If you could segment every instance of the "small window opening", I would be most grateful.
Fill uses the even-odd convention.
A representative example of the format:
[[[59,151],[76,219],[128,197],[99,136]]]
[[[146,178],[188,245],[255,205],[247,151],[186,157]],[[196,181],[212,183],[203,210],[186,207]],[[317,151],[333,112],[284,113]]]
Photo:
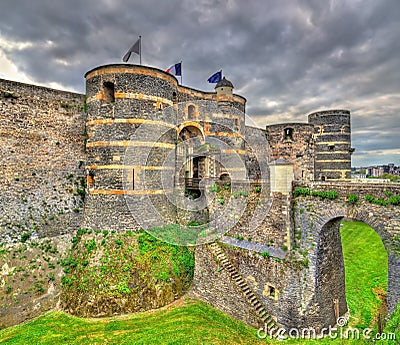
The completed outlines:
[[[321,181],[326,181],[326,176],[322,176],[321,179]]]
[[[287,140],[293,140],[293,128],[285,128],[284,131],[284,139]]]
[[[334,151],[335,147],[335,145],[331,144],[329,145],[328,146],[328,150],[330,151]]]
[[[195,115],[195,107],[193,105],[189,105],[188,108],[188,119],[194,119]]]
[[[94,188],[95,178],[95,174],[93,170],[89,170],[87,178],[88,187],[89,189]]]
[[[172,98],[173,102],[176,102],[177,100],[177,93],[175,92],[172,93]]]
[[[114,83],[110,82],[104,82],[103,85],[104,101],[108,103],[112,103],[115,102],[115,90]]]
[[[268,287],[269,295],[270,298],[275,298],[275,287],[269,285]]]

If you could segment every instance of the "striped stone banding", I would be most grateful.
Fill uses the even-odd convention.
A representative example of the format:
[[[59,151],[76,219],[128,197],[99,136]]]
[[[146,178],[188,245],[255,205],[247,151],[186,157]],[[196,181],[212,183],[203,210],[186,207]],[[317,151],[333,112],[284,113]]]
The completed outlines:
[[[246,152],[245,150],[231,149],[227,149],[229,150],[221,150],[222,153],[227,153],[229,154],[234,153],[243,155],[247,153]]]
[[[87,122],[86,123],[87,126],[94,125],[98,125],[102,124],[109,125],[117,123],[126,123],[139,124],[160,125],[165,126],[171,128],[175,128],[175,125],[162,121],[133,118],[128,118],[130,119],[105,119],[91,120]]]
[[[351,142],[349,141],[328,141],[324,142],[317,142],[316,145],[329,145],[344,144],[348,144]]]
[[[328,172],[349,172],[349,170],[347,169],[317,169],[317,172],[321,171]]]
[[[89,190],[89,194],[113,195],[162,195],[166,193],[167,192],[172,192],[172,190]]]
[[[133,99],[146,100],[156,102],[160,102],[170,106],[172,106],[174,102],[168,99],[156,96],[143,94],[141,93],[127,93],[115,92],[113,96],[117,99]],[[92,101],[100,100],[104,99],[104,94],[100,92],[95,95],[88,98],[86,102],[89,103],[94,102]]]
[[[242,135],[238,133],[220,132],[207,132],[206,130],[206,135],[209,136],[214,136],[229,137],[233,137],[244,138],[243,135]]]
[[[110,169],[124,169],[153,170],[175,170],[175,167],[171,166],[143,166],[123,165],[91,165],[93,166],[88,166],[85,168],[90,169],[96,170],[105,169],[103,170]]]
[[[331,159],[333,160],[315,160],[315,162],[322,163],[332,163],[347,162],[351,162],[351,160],[345,159],[341,159],[343,160],[337,159],[338,160]]]
[[[106,147],[113,146],[128,147],[133,146],[138,147],[142,146],[147,147],[158,147],[162,148],[173,149],[175,148],[175,144],[164,143],[156,142],[148,142],[128,141],[99,141],[95,142],[90,142],[86,144],[86,147]]]
[[[322,155],[326,154],[326,155],[330,154],[328,155],[335,154],[347,154],[345,155],[349,154],[349,151],[318,151],[317,153],[318,155]]]
[[[220,113],[215,113],[211,114],[213,118],[223,118],[236,119],[240,120],[241,118],[240,116],[236,115]],[[212,119],[211,117],[210,120]]]
[[[319,136],[324,136],[335,135],[339,135],[350,136],[351,133],[347,132],[328,132],[324,131],[323,133],[317,133],[314,135]]]

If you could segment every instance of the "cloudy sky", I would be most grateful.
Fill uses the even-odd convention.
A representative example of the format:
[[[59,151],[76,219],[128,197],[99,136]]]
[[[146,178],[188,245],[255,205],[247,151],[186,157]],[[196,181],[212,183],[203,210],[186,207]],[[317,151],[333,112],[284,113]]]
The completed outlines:
[[[353,158],[353,166],[393,163],[400,166],[400,0],[73,0],[0,0],[0,77],[84,93],[84,73],[97,65],[122,62],[121,57],[141,34],[143,64],[165,69],[176,62],[183,61],[183,79],[185,85],[212,92],[214,84],[207,84],[207,78],[221,68],[225,76],[234,83],[236,92],[248,98],[247,113],[261,128],[267,124],[291,121],[307,122],[306,115],[314,111],[332,108],[350,109],[352,113],[352,144],[356,149]],[[139,63],[136,56],[130,62]]]

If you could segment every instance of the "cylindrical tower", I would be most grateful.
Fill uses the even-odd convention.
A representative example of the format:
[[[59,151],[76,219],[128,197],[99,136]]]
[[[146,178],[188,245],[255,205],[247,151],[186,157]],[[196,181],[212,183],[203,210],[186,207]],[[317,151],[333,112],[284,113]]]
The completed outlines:
[[[85,205],[84,226],[95,229],[135,230],[146,225],[137,220],[132,211],[152,219],[161,218],[176,222],[176,209],[166,196],[167,189],[163,184],[163,174],[173,175],[175,161],[167,158],[174,151],[177,136],[173,111],[163,111],[168,107],[173,105],[177,95],[177,81],[175,77],[158,69],[136,65],[114,64],[97,67],[86,73],[86,87],[87,119],[86,126],[87,136],[86,151],[87,149],[88,193]],[[134,200],[135,210],[128,208],[127,202]],[[151,203],[151,210],[147,202]]]
[[[314,132],[316,140],[315,157],[315,180],[328,180],[351,179],[351,152],[352,154],[351,143],[350,111],[346,110],[327,110],[313,113],[308,116],[309,123],[315,126]]]

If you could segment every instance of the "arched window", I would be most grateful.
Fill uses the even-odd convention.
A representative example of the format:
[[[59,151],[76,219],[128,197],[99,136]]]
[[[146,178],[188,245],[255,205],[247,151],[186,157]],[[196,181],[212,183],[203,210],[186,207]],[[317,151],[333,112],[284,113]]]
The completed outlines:
[[[111,103],[115,102],[115,90],[114,83],[110,82],[104,82],[103,85],[104,102]]]
[[[195,117],[195,107],[193,105],[189,105],[188,108],[188,119],[194,119]]]

